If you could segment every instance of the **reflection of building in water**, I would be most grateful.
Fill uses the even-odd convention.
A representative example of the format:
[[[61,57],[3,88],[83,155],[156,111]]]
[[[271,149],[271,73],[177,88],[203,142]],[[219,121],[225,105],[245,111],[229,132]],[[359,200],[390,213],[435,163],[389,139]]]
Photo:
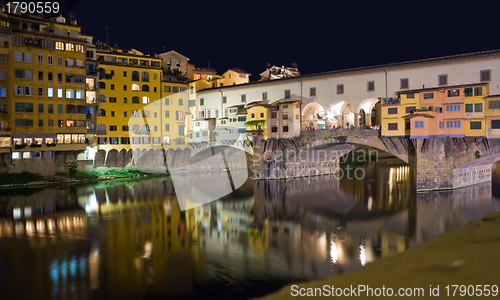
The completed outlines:
[[[8,239],[0,245],[0,265],[3,270],[10,270],[8,276],[2,277],[3,295],[9,295],[13,299],[34,299],[42,296],[53,299],[73,299],[73,291],[78,290],[80,299],[87,299],[91,297],[89,289],[87,261],[88,244],[87,233],[87,215],[82,211],[52,212],[58,208],[46,198],[39,198],[38,202],[33,199],[27,199],[22,205],[24,214],[19,220],[14,212],[14,219],[8,218],[0,219],[0,241]],[[34,209],[35,215],[28,216],[26,207],[44,208],[40,210]],[[16,209],[17,203],[9,203],[10,206]],[[47,191],[41,195],[48,195]]]
[[[95,277],[90,281],[93,289],[100,288],[104,295],[121,298],[140,296],[135,294],[149,286],[148,294],[175,295],[190,288],[191,271],[189,253],[191,242],[190,234],[186,227],[186,221],[184,215],[180,210],[175,196],[171,196],[164,186],[166,179],[161,179],[138,183],[120,184],[108,187],[97,188],[84,199],[79,200],[85,203],[86,210],[99,215],[99,219],[92,219],[99,223],[91,224],[91,229],[94,225],[99,233],[100,245],[92,250],[89,256],[89,261],[106,261],[100,266],[90,267],[90,272]],[[186,284],[180,285],[175,283],[186,279]]]
[[[416,238],[415,243],[419,243],[424,240],[431,238],[447,231],[459,228],[473,220],[481,219],[489,214],[500,210],[500,200],[491,197],[492,189],[492,182],[487,182],[449,191],[445,191],[424,193],[418,193],[417,202],[417,221]]]
[[[0,194],[0,217],[5,216],[11,217],[16,220],[19,219],[26,219],[42,215],[59,212],[82,209],[77,200],[76,190],[70,188],[62,189],[48,188],[43,190],[29,189],[21,191],[15,191],[14,195],[9,195],[9,192]]]

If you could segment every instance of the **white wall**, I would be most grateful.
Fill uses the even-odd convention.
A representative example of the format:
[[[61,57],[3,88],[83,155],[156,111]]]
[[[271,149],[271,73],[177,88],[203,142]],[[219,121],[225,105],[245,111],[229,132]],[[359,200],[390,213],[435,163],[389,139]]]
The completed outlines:
[[[267,91],[267,98],[270,103],[284,98],[284,90],[290,89],[292,99],[301,99],[301,81],[302,83],[302,108],[308,103],[314,101],[322,105],[328,111],[334,105],[344,101],[350,104],[355,112],[359,112],[361,103],[367,99],[375,99],[386,96],[384,66],[371,69],[325,74],[320,74],[263,82],[199,91],[198,98],[204,98],[205,106],[199,106],[199,109],[210,109],[213,117],[215,108],[219,110],[241,103],[241,94],[246,94],[246,103],[257,100],[262,100],[262,93]],[[489,87],[489,94],[500,94],[500,52],[496,56],[446,61],[408,65],[390,66],[385,67],[387,74],[387,97],[394,97],[395,93],[400,90],[400,78],[409,78],[409,89],[429,88],[438,86],[438,75],[448,74],[448,85],[454,85],[470,83],[480,83],[480,70],[490,70],[491,81]],[[367,91],[367,81],[375,81],[375,91]],[[336,94],[336,88],[338,84],[344,84],[344,94]],[[309,87],[316,87],[316,97],[309,97]],[[221,92],[227,99],[227,103],[221,106]],[[343,110],[345,104],[339,109]],[[374,101],[367,101],[374,104]]]

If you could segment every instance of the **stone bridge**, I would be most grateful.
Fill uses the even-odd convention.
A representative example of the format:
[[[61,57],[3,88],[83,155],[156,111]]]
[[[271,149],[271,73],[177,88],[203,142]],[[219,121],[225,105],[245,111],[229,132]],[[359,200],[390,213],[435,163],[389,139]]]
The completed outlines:
[[[278,139],[258,140],[254,141],[254,156],[253,169],[254,179],[272,179],[332,174],[338,171],[338,159],[353,150],[365,146],[380,150],[398,158],[407,163],[409,162],[409,151],[413,146],[411,140],[404,138],[379,137],[379,130],[358,130],[338,129],[336,130],[304,131],[301,136],[290,139]]]
[[[488,181],[492,179],[492,168],[494,163],[500,160],[500,139],[488,139],[484,137],[476,137],[411,139],[407,137],[387,137],[379,136],[378,130],[334,130],[304,131],[299,137],[288,139],[282,139],[254,140],[254,152],[253,169],[254,179],[274,179],[331,174],[339,171],[339,158],[357,148],[367,146],[385,152],[398,158],[412,167],[416,181],[417,190],[429,190],[452,189]]]

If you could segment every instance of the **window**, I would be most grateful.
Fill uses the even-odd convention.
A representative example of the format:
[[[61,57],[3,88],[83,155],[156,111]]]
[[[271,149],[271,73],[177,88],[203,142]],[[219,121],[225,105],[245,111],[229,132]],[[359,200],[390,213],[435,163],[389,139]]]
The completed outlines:
[[[414,99],[415,98],[415,94],[414,93],[411,93],[407,94],[406,98],[407,96],[407,99]]]
[[[110,129],[108,130],[113,131],[117,131],[117,126],[115,125],[110,125],[109,127]]]
[[[53,113],[53,104],[48,104],[48,113]]]
[[[454,90],[449,90],[447,91],[448,97],[455,97],[459,96],[459,91],[461,90],[457,89],[452,89]]]
[[[165,111],[165,118],[169,118],[170,116],[169,115],[169,111]]]
[[[38,95],[39,97],[43,97],[43,87],[39,87],[38,90]]]
[[[388,123],[388,130],[398,130],[398,123]]]
[[[242,94],[241,97],[241,102],[244,103],[246,102],[246,94]]]
[[[482,112],[483,110],[483,108],[482,103],[475,103],[474,106],[474,112]]]
[[[344,94],[344,86],[343,84],[339,84],[338,86],[337,84],[337,94]]]
[[[448,112],[452,112],[461,111],[461,105],[447,105],[446,107],[446,111]]]
[[[409,89],[409,79],[407,78],[404,78],[400,79],[400,89]]]
[[[470,124],[470,129],[473,130],[481,129],[482,127],[482,125],[480,121],[471,121]]]
[[[227,97],[225,96],[223,96],[222,101],[223,104],[226,104],[227,102]]]
[[[132,103],[135,104],[139,104],[140,102],[140,101],[139,97],[135,96],[133,97],[132,98]]]
[[[62,104],[58,104],[58,114],[62,114],[63,112],[63,105]]]
[[[494,129],[500,129],[500,120],[492,120],[491,123],[491,128]]]
[[[467,97],[472,97],[473,95],[473,89],[471,88],[464,88],[464,96]]]
[[[43,55],[42,54],[38,54],[38,62],[39,64],[43,64]]]
[[[148,104],[149,102],[149,98],[144,96],[143,98],[142,96],[142,104]]]
[[[416,129],[423,128],[424,128],[424,121],[415,121],[415,127]]]
[[[291,97],[290,90],[285,90],[284,93],[284,98],[286,98],[287,99]]]
[[[388,114],[397,114],[398,112],[398,108],[388,108]]]
[[[132,84],[132,91],[139,91],[140,89],[139,85],[137,84]]]
[[[267,92],[263,92],[262,95],[262,100],[268,100],[267,96]]]
[[[444,127],[444,121],[439,121],[439,129],[443,129]]]
[[[465,104],[465,112],[473,112],[473,104]]]
[[[54,56],[50,55],[48,57],[48,65],[53,65],[53,57]]]
[[[494,101],[489,101],[489,105],[488,108],[491,109],[496,109],[500,108],[500,100],[492,100]]]
[[[424,93],[424,99],[433,99],[433,93]]]
[[[58,73],[58,82],[62,82],[62,76],[63,74],[62,73]]]
[[[446,121],[446,127],[449,128],[460,128],[461,126],[461,121],[459,120],[455,120],[457,121]]]
[[[481,70],[480,73],[480,82],[484,82],[491,81],[490,74],[491,71],[489,70]]]
[[[444,75],[438,75],[438,85],[440,86],[447,85],[448,83],[447,78],[447,74],[442,74]]]
[[[48,80],[51,81],[53,80],[53,73],[52,72],[48,72]]]
[[[474,87],[474,96],[482,96],[483,92],[482,87]]]
[[[25,96],[33,96],[33,91],[32,93],[33,88],[31,87],[25,86],[24,88]]]
[[[15,86],[15,95],[23,95],[23,90],[24,92],[23,86]]]
[[[0,54],[0,63],[4,63],[3,64],[7,63],[7,54]]]
[[[142,81],[147,82],[149,82],[149,73],[147,72],[142,72]]]
[[[278,131],[278,127],[274,126],[271,127],[271,132],[277,132]]]
[[[170,124],[165,124],[165,131],[169,131],[170,129]]]
[[[57,59],[58,63],[58,66],[63,66],[63,58],[62,57],[58,57]]]
[[[284,125],[283,128],[283,132],[288,132],[288,125]]]
[[[368,81],[367,84],[367,91],[374,91],[375,89],[375,82],[373,81]]]
[[[264,113],[261,113],[260,116],[262,118],[264,118]]]
[[[111,90],[114,90],[115,89],[114,84],[111,84],[110,87]]]
[[[283,112],[283,120],[287,120],[288,118],[288,112]]]
[[[104,95],[100,94],[96,97],[98,98],[98,102],[106,102],[106,96]]]
[[[116,97],[109,97],[109,102],[112,103],[116,103]]]
[[[181,111],[176,111],[176,120],[183,120],[183,112]]]
[[[171,87],[169,86],[164,86],[164,92],[166,92],[170,93],[171,91]]]
[[[179,91],[179,87],[172,87],[172,92],[174,93],[178,93]]]
[[[414,106],[409,106],[411,107],[406,107],[406,113],[412,113],[416,111],[416,107]]]
[[[142,91],[149,92],[149,86],[147,85],[142,85]]]

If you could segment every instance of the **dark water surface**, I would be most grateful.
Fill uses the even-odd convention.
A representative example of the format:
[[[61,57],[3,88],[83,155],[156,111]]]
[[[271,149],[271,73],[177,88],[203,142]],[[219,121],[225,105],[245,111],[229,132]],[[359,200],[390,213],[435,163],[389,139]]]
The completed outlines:
[[[170,179],[158,178],[135,182],[104,183],[97,185],[14,191],[0,189],[0,299],[248,299],[275,291],[287,283],[321,278],[355,270],[372,261],[401,251],[439,234],[462,226],[472,220],[500,210],[500,201],[494,195],[500,194],[495,183],[500,171],[496,169],[493,182],[445,192],[415,193],[412,184],[411,170],[390,160],[359,166],[362,170],[345,172],[343,178],[332,176],[296,179],[284,181],[249,182],[227,198],[181,212]],[[200,173],[200,182],[207,179]]]

